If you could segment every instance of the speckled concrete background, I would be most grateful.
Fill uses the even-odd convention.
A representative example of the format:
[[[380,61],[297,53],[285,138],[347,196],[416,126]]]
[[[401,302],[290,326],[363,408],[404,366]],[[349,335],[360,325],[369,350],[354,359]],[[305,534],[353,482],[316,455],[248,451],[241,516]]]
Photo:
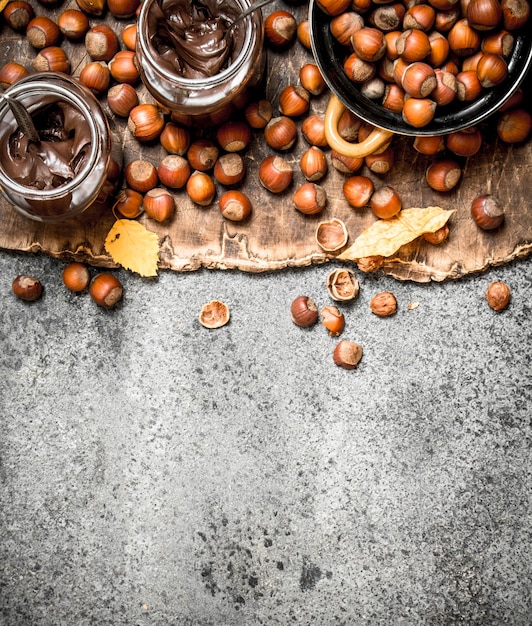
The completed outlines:
[[[343,307],[348,321],[344,337],[361,343],[366,351],[358,370],[349,372],[334,366],[331,355],[335,342],[320,325],[306,331],[293,326],[288,310],[293,297],[306,292],[321,306],[329,302],[324,282],[333,265],[254,276],[237,272],[164,273],[152,282],[118,271],[125,286],[124,303],[114,311],[99,310],[86,295],[68,294],[61,284],[62,261],[3,252],[0,256],[1,570],[0,624],[11,626],[147,625],[151,626],[346,625],[528,625],[532,623],[531,426],[531,263],[526,260],[457,282],[427,285],[400,283],[381,275],[362,275],[359,300]],[[221,330],[207,331],[196,320],[202,304],[217,297],[231,306],[232,322]],[[19,273],[37,274],[46,286],[43,299],[31,305],[17,301],[10,292],[11,280]],[[490,280],[507,280],[514,297],[509,310],[496,315],[482,297]],[[367,305],[376,292],[388,289],[396,293],[400,308],[395,318],[377,319]]]

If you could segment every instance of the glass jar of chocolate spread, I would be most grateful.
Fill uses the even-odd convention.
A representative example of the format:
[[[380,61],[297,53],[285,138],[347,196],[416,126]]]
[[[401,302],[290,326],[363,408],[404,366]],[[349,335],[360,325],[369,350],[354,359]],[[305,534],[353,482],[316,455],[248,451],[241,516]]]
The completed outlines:
[[[51,222],[63,220],[79,214],[102,198],[111,159],[111,135],[107,119],[99,103],[92,93],[73,78],[59,73],[46,72],[28,76],[11,86],[0,99],[0,187],[3,194],[14,208],[27,217],[38,221]],[[30,139],[19,124],[4,96],[21,103],[30,114],[39,137],[38,141]]]
[[[259,9],[240,22],[225,36],[229,26],[240,13],[251,5],[249,0],[147,0],[143,3],[138,22],[136,51],[141,79],[149,92],[158,103],[173,113],[174,119],[191,124],[216,124],[230,116],[238,99],[261,81],[264,66],[263,45],[264,38],[262,13]]]

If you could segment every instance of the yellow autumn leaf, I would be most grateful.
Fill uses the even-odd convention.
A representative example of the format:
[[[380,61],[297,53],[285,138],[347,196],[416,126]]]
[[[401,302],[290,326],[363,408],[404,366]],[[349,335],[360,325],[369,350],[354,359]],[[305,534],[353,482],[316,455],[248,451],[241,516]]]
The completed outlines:
[[[159,243],[157,234],[147,230],[144,226],[135,220],[119,219],[114,223],[105,240],[105,249],[112,257],[115,262],[132,271],[136,272],[145,277],[157,275]]]
[[[403,209],[397,216],[387,219],[382,219],[375,222],[368,228],[360,234],[350,247],[336,258],[343,260],[355,260],[366,257],[379,256],[388,257],[395,253],[400,247],[412,241],[424,233],[437,231],[444,226],[454,211],[435,206],[424,208],[417,208]]]
[[[9,1],[10,0],[0,0],[0,13],[3,12],[4,8],[5,8]]]

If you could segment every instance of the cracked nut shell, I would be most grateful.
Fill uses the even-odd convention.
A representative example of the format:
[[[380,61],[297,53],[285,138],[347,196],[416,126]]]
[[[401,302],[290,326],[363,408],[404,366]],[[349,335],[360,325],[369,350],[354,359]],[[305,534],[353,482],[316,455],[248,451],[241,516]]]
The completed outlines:
[[[230,318],[230,311],[228,305],[221,301],[217,300],[212,300],[202,306],[199,316],[199,322],[205,327],[211,329],[219,328],[227,324]]]
[[[336,301],[349,301],[353,299],[358,295],[360,287],[359,281],[355,277],[353,271],[349,269],[339,268],[330,273],[327,278],[326,288],[331,298]]]

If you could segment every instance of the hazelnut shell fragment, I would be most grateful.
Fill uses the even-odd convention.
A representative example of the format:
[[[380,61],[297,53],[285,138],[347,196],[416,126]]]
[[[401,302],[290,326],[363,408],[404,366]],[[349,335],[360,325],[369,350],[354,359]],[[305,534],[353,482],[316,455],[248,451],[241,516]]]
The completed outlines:
[[[228,305],[221,301],[217,300],[212,300],[202,306],[199,316],[199,321],[203,327],[211,329],[220,328],[229,322],[230,316],[230,311]]]
[[[359,281],[356,278],[353,271],[349,269],[339,268],[333,271],[328,275],[326,284],[327,290],[331,298],[336,301],[349,301],[353,299],[358,295],[360,287]]]

